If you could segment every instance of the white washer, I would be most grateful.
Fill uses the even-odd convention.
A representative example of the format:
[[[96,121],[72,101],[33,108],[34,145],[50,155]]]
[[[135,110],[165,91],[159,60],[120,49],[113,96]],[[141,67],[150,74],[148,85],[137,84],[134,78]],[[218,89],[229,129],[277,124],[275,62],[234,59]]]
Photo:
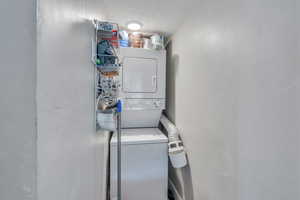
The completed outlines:
[[[168,188],[168,139],[158,128],[143,128],[139,129],[122,129],[122,162],[121,166],[122,172],[122,200],[168,200],[168,193],[167,195]],[[117,200],[117,141],[116,134],[114,134],[111,140],[111,157],[110,161],[111,165],[111,178],[110,176],[111,183],[110,192],[111,200]]]

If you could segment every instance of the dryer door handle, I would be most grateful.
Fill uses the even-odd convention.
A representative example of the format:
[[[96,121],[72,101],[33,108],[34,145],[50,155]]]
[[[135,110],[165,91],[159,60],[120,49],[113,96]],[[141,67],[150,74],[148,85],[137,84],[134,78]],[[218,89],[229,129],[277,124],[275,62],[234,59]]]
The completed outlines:
[[[155,86],[156,86],[157,82],[157,76],[152,76],[152,85]]]

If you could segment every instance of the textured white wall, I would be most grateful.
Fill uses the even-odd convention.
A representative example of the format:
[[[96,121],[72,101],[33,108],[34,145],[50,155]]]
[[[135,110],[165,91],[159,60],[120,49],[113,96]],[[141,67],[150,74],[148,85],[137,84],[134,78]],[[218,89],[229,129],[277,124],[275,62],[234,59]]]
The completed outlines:
[[[24,1],[12,0],[2,0],[0,3],[0,22],[1,26],[0,49],[0,142],[0,200],[34,200],[36,192],[36,129],[35,123],[36,115],[35,101],[36,63],[36,44],[35,40],[36,36],[35,31],[36,22],[35,15],[35,0]]]
[[[182,132],[182,137],[188,152],[192,180],[194,199],[199,200],[265,200],[300,199],[300,174],[299,157],[300,153],[299,122],[299,103],[300,91],[299,63],[299,9],[296,5],[297,0],[288,0],[216,1],[209,1],[203,0],[192,6],[196,9],[191,9],[191,14],[173,37],[172,42],[169,47],[168,86],[168,113]]]
[[[101,18],[103,13],[101,1],[95,0],[66,0],[62,1],[44,0],[40,0],[38,4],[38,24],[37,91],[38,131],[38,199],[41,200],[96,200],[103,199],[102,187],[103,157],[103,135],[97,134],[95,130],[94,107],[94,68],[90,61],[91,45],[91,40],[94,32],[91,23],[87,19],[96,17]]]

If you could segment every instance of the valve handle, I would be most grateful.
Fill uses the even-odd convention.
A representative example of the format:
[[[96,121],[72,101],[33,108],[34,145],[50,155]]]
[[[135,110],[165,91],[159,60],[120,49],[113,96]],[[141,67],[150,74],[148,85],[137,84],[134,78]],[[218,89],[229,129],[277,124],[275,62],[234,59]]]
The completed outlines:
[[[117,112],[120,113],[122,112],[122,104],[121,100],[118,100],[117,105]]]

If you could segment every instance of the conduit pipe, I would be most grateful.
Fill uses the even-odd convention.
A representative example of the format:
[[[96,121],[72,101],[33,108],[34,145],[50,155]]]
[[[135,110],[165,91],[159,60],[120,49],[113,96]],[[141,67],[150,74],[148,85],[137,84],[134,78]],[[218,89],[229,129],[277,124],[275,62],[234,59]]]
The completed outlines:
[[[187,165],[186,152],[185,152],[183,144],[179,137],[179,132],[175,125],[164,115],[162,115],[160,121],[166,130],[168,134],[169,142],[168,146],[169,150],[169,157],[174,168],[181,168]]]

